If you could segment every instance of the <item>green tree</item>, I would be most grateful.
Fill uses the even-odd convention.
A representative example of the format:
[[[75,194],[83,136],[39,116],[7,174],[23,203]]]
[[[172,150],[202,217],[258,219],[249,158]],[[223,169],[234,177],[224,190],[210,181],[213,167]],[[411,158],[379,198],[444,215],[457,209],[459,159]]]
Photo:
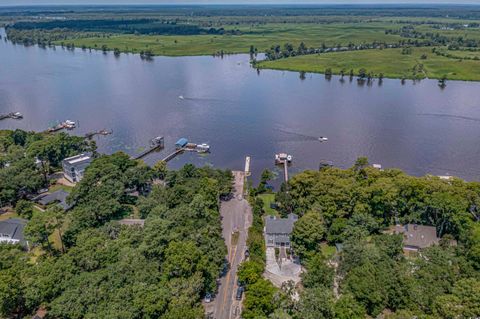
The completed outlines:
[[[298,313],[297,318],[308,319],[327,319],[334,318],[334,299],[331,290],[324,287],[318,287],[314,288],[306,289],[302,295],[298,307]]]
[[[276,289],[270,282],[264,279],[259,279],[257,282],[246,288],[248,288],[245,295],[244,306],[244,310],[242,316],[246,319],[252,319],[262,317],[268,317],[277,307],[274,301],[274,297]]]
[[[310,253],[318,251],[320,246],[319,246],[321,241],[324,237],[325,233],[325,227],[323,223],[317,213],[310,212],[299,218],[299,220],[295,223],[291,238],[292,246],[294,249],[296,254],[300,256],[301,258],[308,257]]]
[[[257,282],[262,276],[264,266],[263,264],[256,261],[250,260],[249,261],[243,262],[240,266],[237,273],[238,279],[240,282],[246,285],[251,285]]]
[[[366,314],[365,308],[355,300],[355,298],[350,294],[343,294],[336,302],[334,306],[335,318],[338,319],[361,319],[365,318]]]
[[[323,287],[330,289],[332,289],[333,285],[333,281],[334,271],[331,267],[326,264],[326,260],[320,254],[316,254],[307,262],[306,266],[307,272],[302,274],[302,280],[303,284],[306,288]]]
[[[29,201],[25,200],[19,200],[16,205],[15,208],[15,212],[20,216],[24,218],[29,219],[32,217],[33,211],[33,203]]]
[[[167,163],[164,161],[159,161],[154,164],[153,169],[154,172],[156,177],[163,180],[166,176],[168,171],[167,167]]]

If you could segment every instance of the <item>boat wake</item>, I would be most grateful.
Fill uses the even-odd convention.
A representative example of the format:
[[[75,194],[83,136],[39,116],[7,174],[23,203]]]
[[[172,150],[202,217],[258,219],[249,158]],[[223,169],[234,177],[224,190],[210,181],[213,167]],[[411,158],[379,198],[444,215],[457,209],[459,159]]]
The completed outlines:
[[[181,100],[199,101],[214,102],[233,102],[233,101],[222,99],[210,98],[192,97],[188,97],[181,95],[178,98]]]
[[[471,121],[480,122],[480,118],[469,117],[465,116],[455,115],[450,114],[434,113],[419,113],[418,116],[426,116],[442,118],[449,118],[462,120],[466,120]]]
[[[295,136],[298,138],[299,138],[304,141],[316,141],[323,142],[328,141],[328,138],[322,136],[318,137],[313,136],[300,133],[296,132],[289,131],[281,129],[275,129],[280,132],[291,136]]]

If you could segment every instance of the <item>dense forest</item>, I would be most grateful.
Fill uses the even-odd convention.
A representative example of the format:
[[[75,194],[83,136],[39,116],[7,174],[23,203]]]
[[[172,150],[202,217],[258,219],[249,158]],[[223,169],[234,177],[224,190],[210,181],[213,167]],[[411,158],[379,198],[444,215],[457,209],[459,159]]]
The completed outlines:
[[[223,34],[226,30],[213,28],[205,29],[196,25],[184,24],[179,24],[175,21],[161,21],[149,19],[123,19],[119,20],[109,19],[96,20],[90,19],[88,20],[58,20],[43,22],[17,22],[8,28],[20,30],[44,30],[48,31],[61,29],[64,30],[82,32],[99,32],[120,33],[143,34],[170,35],[187,35],[210,34]]]
[[[283,214],[293,211],[301,216],[295,225],[292,237],[293,250],[299,255],[306,269],[303,278],[300,300],[285,308],[284,312],[293,318],[363,318],[367,315],[374,317],[381,315],[387,318],[475,318],[480,312],[480,216],[478,209],[480,201],[480,184],[476,182],[468,183],[458,179],[444,180],[434,176],[412,177],[394,169],[382,171],[368,166],[366,159],[359,159],[352,169],[325,168],[319,171],[307,171],[292,178],[289,187],[276,195]],[[406,257],[402,251],[402,235],[385,234],[385,230],[396,223],[411,223],[435,226],[441,240],[440,245],[427,248],[417,257]],[[333,256],[327,254],[324,247],[340,243],[343,249]],[[454,238],[458,244],[452,246]]]
[[[117,153],[112,155],[99,155],[88,168],[83,179],[72,191],[68,200],[74,207],[66,213],[53,206],[42,212],[33,209],[24,233],[31,244],[30,253],[12,245],[0,245],[0,317],[4,318],[28,316],[39,309],[45,309],[51,318],[201,318],[204,311],[200,303],[203,294],[216,291],[216,280],[224,266],[226,250],[221,234],[219,207],[219,198],[230,193],[232,182],[231,172],[187,165],[179,171],[167,171],[162,162],[152,168],[131,159],[126,154]],[[2,133],[2,159],[0,192],[5,204],[19,202],[43,183],[41,169],[34,165],[35,157],[42,155],[40,143],[55,154],[62,151],[70,153],[78,141],[73,137],[61,147],[51,139],[68,139],[65,134],[46,136],[19,131]],[[129,216],[145,219],[145,226],[121,226],[117,220]],[[3,183],[5,177],[22,179],[17,184],[29,185],[29,189],[12,187]],[[27,183],[27,175],[31,175],[32,185]],[[55,243],[55,234],[62,245]],[[16,137],[27,136],[26,140]],[[141,196],[130,195],[136,192]]]

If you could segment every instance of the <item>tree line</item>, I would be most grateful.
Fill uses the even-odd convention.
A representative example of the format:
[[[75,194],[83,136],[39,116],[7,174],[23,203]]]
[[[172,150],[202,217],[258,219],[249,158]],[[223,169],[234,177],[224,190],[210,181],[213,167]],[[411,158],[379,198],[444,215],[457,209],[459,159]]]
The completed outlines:
[[[38,309],[46,309],[49,318],[86,318],[90,317],[113,318],[203,318],[204,312],[200,300],[207,293],[217,290],[217,280],[225,261],[226,249],[221,233],[219,201],[232,191],[232,172],[188,165],[177,171],[169,171],[162,161],[151,167],[139,161],[131,160],[127,154],[117,153],[112,155],[98,155],[87,169],[81,182],[74,187],[67,200],[74,207],[66,213],[52,206],[43,213],[35,209],[28,217],[25,234],[31,245],[31,251],[26,251],[15,245],[0,244],[0,318],[13,318],[30,316]],[[12,132],[2,133],[2,145],[8,145],[8,157],[22,140],[12,136]],[[40,141],[50,152],[52,164],[64,147],[47,138],[49,143]],[[121,226],[117,221],[125,216],[145,219],[145,226]],[[0,167],[0,174],[6,174],[15,165],[17,174],[23,174],[24,169],[12,161],[11,167]],[[29,208],[22,204],[19,209],[26,212]],[[24,149],[16,155],[24,158]],[[37,142],[27,142],[27,149]],[[18,183],[28,185],[28,178]],[[10,190],[2,189],[2,193],[11,194]],[[41,181],[41,174],[37,173],[37,179]]]
[[[285,215],[292,211],[301,216],[295,225],[291,240],[295,253],[300,256],[307,272],[303,274],[304,289],[300,294],[300,300],[294,303],[288,318],[360,318],[382,316],[389,319],[410,318],[474,318],[480,311],[480,223],[480,183],[463,181],[455,178],[446,181],[434,176],[413,177],[395,169],[380,170],[370,167],[366,159],[360,158],[353,168],[345,170],[334,168],[323,168],[319,171],[307,171],[293,177],[289,182],[288,193],[284,187],[276,196],[280,211]],[[435,227],[437,235],[442,238],[439,245],[424,249],[417,258],[403,256],[403,236],[386,234],[385,230],[396,223],[429,225]],[[342,248],[332,257],[323,247],[335,245]],[[458,244],[451,245],[454,238]]]

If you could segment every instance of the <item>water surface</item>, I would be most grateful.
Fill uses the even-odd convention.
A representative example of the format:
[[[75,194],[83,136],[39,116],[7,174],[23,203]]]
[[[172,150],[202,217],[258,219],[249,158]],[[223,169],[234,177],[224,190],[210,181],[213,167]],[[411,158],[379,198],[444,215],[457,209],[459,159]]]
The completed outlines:
[[[213,152],[209,155],[185,154],[168,163],[171,168],[177,168],[188,162],[200,165],[213,165],[220,168],[243,169],[246,154],[252,157],[252,171],[257,177],[263,168],[273,168],[274,153],[287,152],[294,156],[293,172],[305,169],[318,169],[320,160],[328,160],[340,167],[350,167],[358,156],[367,156],[371,163],[379,163],[386,167],[398,167],[412,174],[456,175],[469,180],[480,180],[480,82],[449,82],[446,89],[441,90],[435,81],[428,80],[402,85],[399,80],[389,80],[361,86],[347,78],[342,83],[337,76],[328,81],[323,75],[306,75],[303,81],[298,73],[264,70],[259,73],[250,67],[248,55],[227,56],[222,59],[211,57],[157,57],[152,61],[142,61],[138,55],[123,55],[117,58],[110,54],[78,50],[46,49],[16,45],[0,40],[0,113],[19,111],[26,117],[20,121],[8,120],[0,121],[0,129],[22,129],[40,131],[59,121],[69,119],[78,121],[80,125],[73,133],[80,134],[99,129],[112,129],[114,135],[96,138],[101,152],[124,151],[132,155],[141,151],[154,136],[164,135],[167,148],[146,158],[146,162],[152,164],[173,150],[175,141],[181,137],[186,137],[193,142],[210,144]],[[328,136],[329,142],[321,143],[315,139],[319,136]]]

